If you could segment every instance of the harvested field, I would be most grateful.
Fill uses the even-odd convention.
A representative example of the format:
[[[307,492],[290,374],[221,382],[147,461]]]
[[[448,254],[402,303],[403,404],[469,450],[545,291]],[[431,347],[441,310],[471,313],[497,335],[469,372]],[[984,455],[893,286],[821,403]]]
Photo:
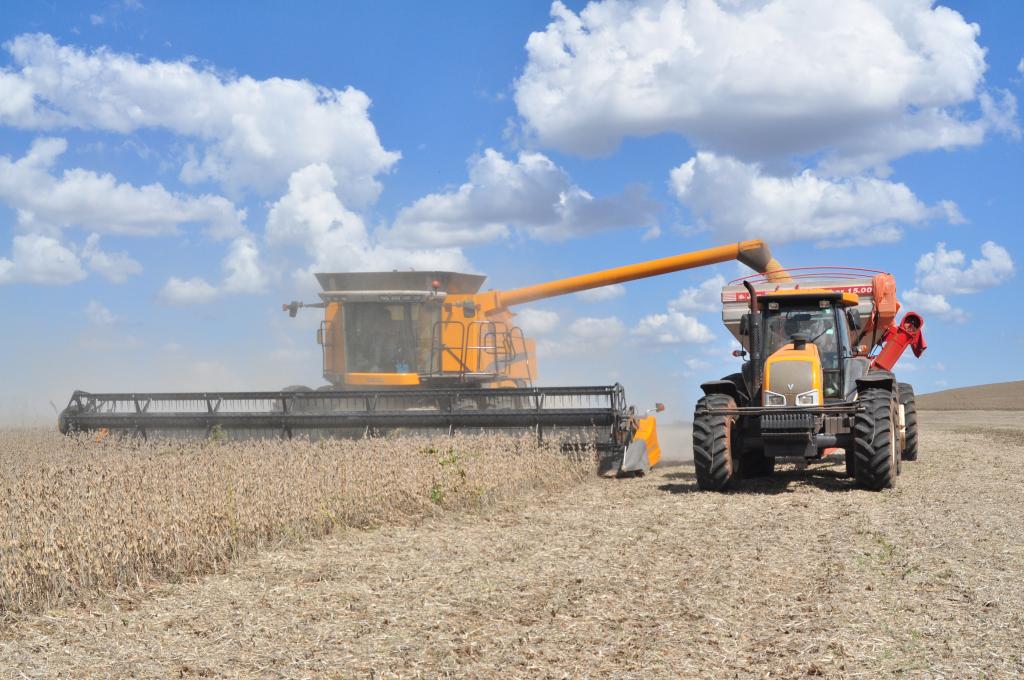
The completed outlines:
[[[340,528],[372,527],[455,511],[495,508],[541,489],[561,488],[577,483],[591,471],[588,463],[572,461],[554,447],[539,447],[534,437],[462,436],[432,440],[422,437],[360,441],[210,441],[170,442],[115,439],[66,438],[51,430],[13,430],[0,435],[0,615],[86,600],[97,592],[222,571],[232,562],[256,551],[325,536]]]
[[[831,460],[805,471],[785,469],[773,479],[747,483],[728,495],[697,493],[688,466],[665,469],[642,480],[593,480],[544,495],[518,510],[430,517],[418,524],[343,531],[299,547],[264,552],[221,574],[37,615],[18,615],[0,634],[0,665],[10,677],[626,677],[1016,678],[1024,674],[1024,464],[1024,427],[1013,414],[923,413],[921,462],[906,465],[896,491],[876,493],[857,490],[837,474],[843,463]]]
[[[928,410],[954,411],[969,410],[1024,411],[1024,380],[951,389],[917,396],[918,408]]]

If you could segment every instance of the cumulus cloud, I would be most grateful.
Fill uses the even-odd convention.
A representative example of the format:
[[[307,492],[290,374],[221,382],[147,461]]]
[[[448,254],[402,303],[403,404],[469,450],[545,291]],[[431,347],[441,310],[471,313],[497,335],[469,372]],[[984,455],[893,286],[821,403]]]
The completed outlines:
[[[270,207],[266,227],[266,239],[271,246],[299,246],[313,262],[310,266],[295,272],[296,279],[303,285],[308,285],[314,272],[337,271],[372,271],[399,268],[468,270],[469,266],[460,249],[451,247],[421,248],[375,243],[360,216],[347,208],[335,192],[338,181],[327,164],[314,164],[293,173],[289,179],[288,192]]]
[[[211,303],[226,294],[257,293],[264,292],[270,279],[270,275],[254,239],[248,234],[237,238],[232,242],[227,253],[220,264],[224,275],[221,284],[214,285],[202,277],[194,277],[186,279],[171,277],[165,284],[157,296],[165,303],[178,306]]]
[[[668,304],[670,311],[715,311],[721,309],[721,290],[726,282],[723,276],[717,275],[694,287],[689,287],[680,291],[679,295]]]
[[[19,227],[27,230],[55,232],[66,227],[81,227],[99,233],[145,236],[174,233],[181,224],[205,224],[207,234],[216,239],[241,232],[245,214],[224,197],[207,195],[192,197],[169,192],[159,183],[139,187],[118,181],[111,174],[100,174],[80,168],[68,169],[56,175],[53,170],[57,160],[67,149],[67,141],[60,138],[41,138],[34,141],[24,157],[14,160],[7,156],[0,156],[0,200],[15,210]]]
[[[623,284],[611,284],[613,285],[604,286],[583,291],[576,294],[578,298],[587,302],[603,302],[623,297],[627,291]]]
[[[1006,282],[1015,275],[1015,263],[1006,249],[990,240],[981,245],[981,257],[968,262],[964,253],[959,250],[947,250],[945,243],[938,243],[935,250],[922,255],[916,265],[916,287],[902,293],[903,301],[913,309],[939,318],[961,323],[969,317],[966,311],[953,305],[948,299],[949,295],[974,293]]]
[[[85,309],[86,316],[92,325],[103,326],[111,325],[116,321],[116,317],[108,308],[94,300],[90,300]]]
[[[388,237],[390,241],[427,246],[456,246],[483,243],[506,237],[512,229],[517,229],[534,238],[545,240],[560,240],[606,229],[649,226],[654,222],[659,205],[647,197],[645,190],[634,186],[618,196],[596,197],[573,183],[567,173],[542,153],[523,152],[513,161],[491,148],[481,155],[470,160],[469,180],[452,192],[430,194],[401,210]]]
[[[11,259],[0,257],[0,283],[71,284],[87,277],[76,254],[53,237],[36,234],[14,236]]]
[[[268,275],[261,261],[259,251],[253,239],[249,237],[241,237],[234,240],[223,263],[226,276],[222,287],[225,292],[234,293],[255,293],[264,292],[268,280]]]
[[[142,129],[163,129],[192,140],[191,153],[179,172],[185,182],[217,181],[234,191],[250,188],[267,193],[283,185],[292,171],[317,162],[328,166],[338,180],[338,192],[352,205],[363,206],[375,200],[381,188],[376,176],[391,169],[401,155],[384,149],[368,114],[371,99],[353,87],[339,90],[287,78],[259,79],[223,74],[191,61],[145,61],[103,48],[91,52],[59,43],[50,35],[25,33],[4,44],[13,61],[13,68],[0,71],[0,123],[25,129],[77,128],[126,134]]]
[[[516,310],[516,315],[514,321],[516,325],[520,326],[527,336],[539,336],[547,334],[554,330],[558,325],[559,321],[559,317],[556,312],[531,308],[522,308]]]
[[[764,2],[723,2],[672,0],[590,2],[578,15],[556,0],[551,7],[552,23],[527,39],[528,62],[516,84],[515,102],[530,131],[545,145],[583,155],[607,154],[625,137],[675,132],[704,148],[750,161],[827,151],[850,173],[851,168],[872,166],[914,151],[979,144],[991,125],[989,111],[972,120],[959,108],[976,100],[983,84],[986,52],[978,43],[979,26],[967,23],[959,13],[928,1],[853,0],[841,3],[822,3],[809,0],[768,0]]]
[[[108,253],[100,249],[100,234],[93,233],[87,238],[82,251],[82,256],[87,263],[89,268],[114,283],[122,283],[132,276],[140,274],[143,268],[141,264],[132,258],[125,252]]]
[[[987,241],[981,245],[981,258],[971,260],[969,264],[964,253],[959,250],[947,250],[944,243],[938,243],[934,251],[921,255],[916,266],[916,275],[918,286],[925,293],[954,294],[972,293],[1004,283],[1015,274],[1015,265],[1008,251],[1003,247],[991,241]]]
[[[161,300],[168,304],[175,305],[183,305],[204,304],[212,302],[219,297],[221,291],[201,277],[195,277],[187,279],[181,279],[177,277],[171,277],[160,291],[159,296]]]
[[[614,316],[606,317],[580,317],[572,321],[565,330],[557,339],[542,339],[537,343],[538,355],[551,357],[560,356],[579,355],[582,349],[591,352],[606,350],[620,342],[626,334],[626,326],[620,319]]]
[[[662,345],[677,344],[700,344],[712,341],[714,336],[710,329],[696,319],[676,310],[671,310],[663,314],[654,314],[643,317],[631,332],[632,335],[642,340]]]
[[[670,185],[677,197],[691,209],[701,222],[727,238],[764,237],[774,242],[798,239],[814,239],[825,245],[863,244],[898,240],[902,234],[902,225],[923,223],[931,219],[943,218],[955,224],[963,220],[955,204],[947,201],[931,206],[923,204],[906,185],[872,177],[828,179],[808,169],[795,176],[777,177],[765,174],[760,166],[709,152],[701,152],[670,172]]]
[[[966,321],[967,315],[965,311],[952,305],[943,294],[929,294],[915,289],[906,290],[902,295],[903,301],[911,310],[959,323]]]

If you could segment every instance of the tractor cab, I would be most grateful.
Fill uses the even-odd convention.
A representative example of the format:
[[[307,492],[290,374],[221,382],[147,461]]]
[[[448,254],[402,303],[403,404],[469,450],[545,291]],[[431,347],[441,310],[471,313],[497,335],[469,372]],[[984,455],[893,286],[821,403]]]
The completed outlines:
[[[780,291],[760,296],[763,320],[761,324],[763,357],[751,357],[755,361],[764,361],[764,406],[811,406],[823,404],[831,400],[843,400],[853,387],[855,378],[848,362],[854,358],[851,349],[851,331],[860,325],[859,314],[851,310],[859,301],[856,295],[825,290]]]

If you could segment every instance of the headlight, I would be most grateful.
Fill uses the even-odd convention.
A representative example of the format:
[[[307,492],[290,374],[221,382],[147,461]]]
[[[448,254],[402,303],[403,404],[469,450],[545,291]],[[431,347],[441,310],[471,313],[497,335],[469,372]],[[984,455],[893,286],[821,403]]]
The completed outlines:
[[[769,391],[765,391],[765,404],[768,406],[786,406],[786,397],[783,395]]]
[[[799,406],[811,406],[818,405],[818,390],[810,390],[796,396],[796,404]]]

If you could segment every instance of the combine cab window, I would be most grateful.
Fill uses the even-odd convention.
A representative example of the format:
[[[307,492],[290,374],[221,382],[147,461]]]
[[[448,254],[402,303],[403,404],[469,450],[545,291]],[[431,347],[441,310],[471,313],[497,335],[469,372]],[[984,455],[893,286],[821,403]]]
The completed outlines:
[[[400,303],[360,302],[344,304],[347,365],[348,372],[387,373],[416,373],[429,362],[429,346],[431,329],[439,310],[433,306],[427,308],[421,303]]]
[[[786,344],[792,342],[792,336],[798,333],[803,335],[816,345],[822,363],[824,398],[841,397],[841,358],[840,335],[837,331],[835,312],[833,307],[820,308],[819,306],[801,305],[766,311],[765,318],[765,346],[768,357]]]

